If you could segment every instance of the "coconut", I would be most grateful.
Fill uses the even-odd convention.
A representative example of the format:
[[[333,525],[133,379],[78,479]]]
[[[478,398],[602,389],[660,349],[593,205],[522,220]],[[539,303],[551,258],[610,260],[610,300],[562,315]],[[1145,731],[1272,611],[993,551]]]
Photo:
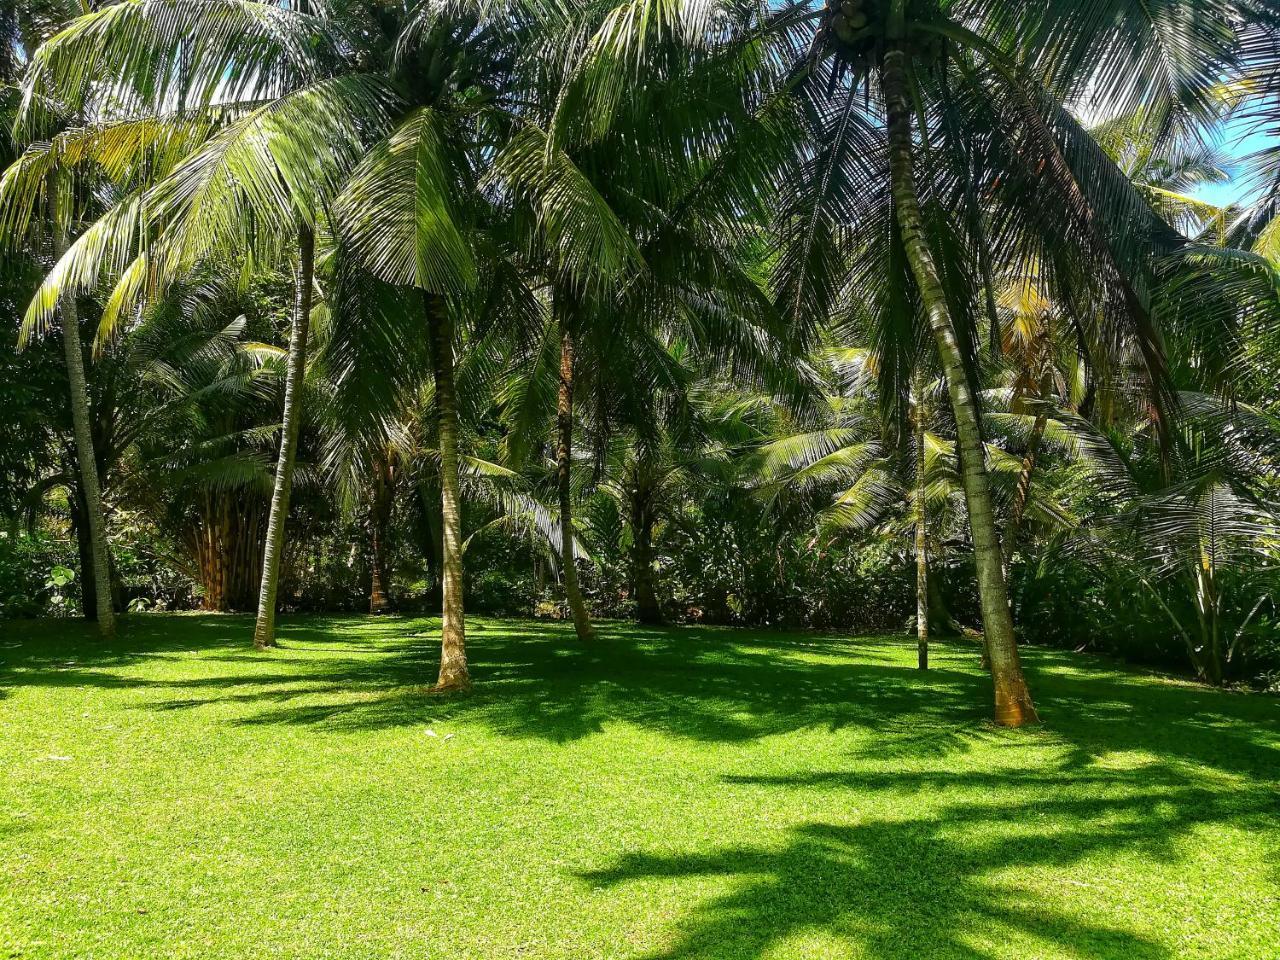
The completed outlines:
[[[844,17],[838,17],[832,21],[832,28],[837,37],[843,42],[850,45],[854,40],[856,36],[856,31]]]

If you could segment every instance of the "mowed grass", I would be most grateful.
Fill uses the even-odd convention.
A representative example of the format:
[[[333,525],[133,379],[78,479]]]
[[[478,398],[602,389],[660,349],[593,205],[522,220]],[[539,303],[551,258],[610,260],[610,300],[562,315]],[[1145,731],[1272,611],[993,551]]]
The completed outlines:
[[[1046,727],[1010,733],[987,724],[989,690],[972,647],[939,647],[930,673],[917,673],[911,641],[691,628],[651,630],[605,624],[599,644],[584,649],[565,625],[473,620],[469,635],[477,692],[468,698],[439,699],[423,692],[435,675],[436,620],[286,617],[279,651],[254,653],[243,617],[134,616],[110,648],[74,622],[0,626],[0,956],[55,958],[789,958],[1272,958],[1280,956],[1280,699],[1225,693],[1133,672],[1086,656],[1031,650],[1026,659]]]

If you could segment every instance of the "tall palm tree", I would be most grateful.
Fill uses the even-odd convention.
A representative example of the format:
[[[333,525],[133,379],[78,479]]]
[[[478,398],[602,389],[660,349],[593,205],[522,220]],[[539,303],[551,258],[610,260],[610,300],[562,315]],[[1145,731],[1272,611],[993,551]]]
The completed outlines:
[[[484,117],[504,109],[511,54],[524,23],[514,12],[497,20],[465,3],[442,10],[431,3],[392,8],[355,3],[335,4],[332,18],[310,12],[311,4],[216,0],[192,4],[168,0],[129,0],[83,17],[40,50],[29,83],[30,95],[52,90],[71,102],[96,101],[137,117],[136,147],[143,131],[172,131],[193,112],[212,120],[215,132],[160,182],[146,187],[131,211],[124,205],[50,286],[91,286],[103,266],[126,263],[112,300],[112,319],[136,298],[217,251],[269,261],[295,246],[299,263],[292,354],[297,381],[303,369],[315,239],[333,237],[338,253],[411,296],[400,315],[423,319],[431,342],[442,468],[445,584],[439,690],[469,687],[463,623],[456,397],[453,383],[456,307],[478,274],[467,231],[475,206],[475,171],[488,141]],[[298,390],[282,438],[272,543],[282,536]],[[272,643],[273,581],[279,553],[268,551],[256,643]]]
[[[802,117],[808,131],[779,175],[784,189],[775,217],[779,247],[773,279],[784,308],[793,319],[836,314],[850,300],[877,303],[889,337],[916,342],[915,317],[921,317],[945,379],[957,438],[993,678],[996,722],[1017,726],[1037,719],[1017,653],[987,468],[975,371],[979,324],[993,324],[991,261],[1016,262],[1030,250],[1052,267],[1052,284],[1090,348],[1121,341],[1130,345],[1157,409],[1172,405],[1151,300],[1154,256],[1175,249],[1181,241],[1087,134],[1068,109],[1102,88],[1119,112],[1144,112],[1163,137],[1190,136],[1218,115],[1220,78],[1239,73],[1241,4],[1176,1],[1158,14],[1142,3],[951,4],[925,0],[844,0],[822,7],[804,2],[764,9],[745,32],[752,42],[770,43],[783,70],[768,82]]]
[[[111,589],[110,560],[100,478],[91,425],[84,355],[80,334],[81,321],[75,295],[67,295],[57,302],[64,352],[77,467],[79,495],[89,542],[88,569],[82,569],[82,582],[92,583],[95,606],[94,615],[102,638],[111,639],[115,633],[115,616]],[[7,95],[17,77],[19,61],[25,61],[49,35],[61,28],[75,13],[69,3],[45,0],[32,5],[23,16],[7,19],[1,40],[5,47],[2,81],[6,88],[6,114],[13,98]],[[50,251],[55,264],[66,252],[71,225],[81,223],[85,211],[84,197],[61,165],[50,165],[40,179]],[[0,182],[0,204],[6,205],[9,218],[3,241],[9,246],[23,241],[27,231],[15,227],[32,223],[33,208],[39,209],[39,198],[31,189],[17,190],[6,170],[5,182]],[[49,109],[37,131],[44,137],[69,123],[69,115],[61,110]],[[35,127],[17,131],[19,141],[28,139]],[[27,180],[34,185],[34,175]]]
[[[74,293],[63,297],[59,307],[69,389],[69,396],[80,485],[92,558],[92,572],[98,629],[104,639],[112,639],[115,633],[115,619],[110,573],[110,559],[101,487],[90,419],[88,394],[80,332],[80,317]],[[67,235],[59,209],[59,193],[56,177],[51,176],[48,189],[53,259],[56,263],[67,251]]]

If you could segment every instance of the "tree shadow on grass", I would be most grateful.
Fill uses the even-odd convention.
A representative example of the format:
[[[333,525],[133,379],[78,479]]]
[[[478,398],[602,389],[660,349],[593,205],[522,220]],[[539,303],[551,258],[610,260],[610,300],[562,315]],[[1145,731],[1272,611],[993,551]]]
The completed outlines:
[[[702,741],[735,742],[807,728],[871,730],[876,738],[862,749],[900,758],[943,757],[1004,734],[988,726],[990,686],[970,646],[935,646],[935,668],[923,674],[908,665],[900,640],[694,627],[655,630],[607,623],[597,644],[582,645],[565,623],[482,621],[470,623],[469,648],[477,692],[466,698],[440,698],[426,694],[438,652],[438,621],[419,618],[282,618],[279,632],[284,649],[259,654],[249,645],[250,617],[145,616],[128,618],[113,645],[96,640],[91,626],[67,621],[33,625],[0,647],[0,688],[26,686],[150,687],[143,709],[183,710],[219,703],[240,706],[231,722],[248,725],[310,725],[350,732],[451,720],[481,723],[506,736],[569,743],[619,721]],[[1144,751],[1234,774],[1273,780],[1280,769],[1280,698],[1230,694],[1188,684],[1162,682],[1080,655],[1030,649],[1026,666],[1050,732],[1031,735],[1074,750],[1082,764],[1119,750]],[[202,663],[226,664],[212,675],[163,679],[128,669],[142,661],[190,656],[194,650]]]
[[[843,657],[811,660],[789,655],[784,641],[708,630],[612,631],[612,638],[587,647],[577,642],[566,626],[522,625],[495,629],[474,638],[470,648],[476,691],[463,699],[424,696],[422,663],[435,653],[427,649],[410,649],[376,661],[344,663],[334,691],[372,694],[356,701],[340,696],[315,700],[316,685],[325,683],[326,674],[312,673],[296,678],[308,693],[297,704],[280,703],[242,719],[249,724],[322,724],[331,729],[357,730],[453,720],[481,723],[506,736],[568,742],[597,733],[608,723],[625,722],[696,740],[736,742],[813,726],[834,730],[904,714],[976,725],[981,722],[981,678],[961,671],[938,670],[922,686],[908,667],[849,658],[850,642],[821,641],[824,652],[842,651]]]
[[[259,655],[248,646],[249,618],[137,618],[112,645],[62,630],[0,646],[0,686],[94,686],[145,691],[131,709],[170,711],[224,705],[217,722],[267,727],[287,724],[350,733],[453,720],[482,725],[507,737],[569,743],[619,722],[698,741],[733,743],[810,728],[869,733],[848,739],[848,764],[812,768],[801,753],[779,773],[722,776],[723,789],[741,792],[743,807],[768,807],[772,791],[845,791],[851,812],[868,796],[887,795],[904,816],[791,827],[780,845],[738,846],[686,855],[633,854],[583,876],[587,882],[608,887],[696,878],[726,880],[731,888],[679,921],[674,946],[651,957],[757,960],[791,937],[833,938],[882,960],[993,957],[990,939],[1004,933],[1054,954],[1158,960],[1168,955],[1161,944],[1132,931],[1082,920],[1043,888],[1024,887],[1019,871],[1066,870],[1099,853],[1136,850],[1149,860],[1176,862],[1178,841],[1199,825],[1229,822],[1271,838],[1279,829],[1280,701],[1155,680],[1090,658],[1042,650],[1027,651],[1028,673],[1049,727],[1044,732],[1008,733],[988,725],[989,684],[971,648],[939,646],[933,671],[911,669],[901,641],[695,628],[654,630],[606,625],[600,643],[582,646],[564,624],[476,622],[468,637],[478,692],[462,699],[428,696],[439,645],[434,621],[342,618],[281,621],[282,649]],[[990,750],[977,770],[945,761],[996,739],[1046,755],[1046,764],[1027,766],[1026,754],[995,770]],[[147,660],[191,656],[210,669],[169,679],[132,668]]]
[[[1169,769],[1083,774],[1070,762],[1055,770],[1028,768],[960,774],[908,773],[726,778],[731,787],[848,788],[852,805],[875,793],[901,794],[904,819],[875,818],[853,824],[809,823],[788,829],[780,845],[740,846],[683,855],[633,853],[579,878],[598,888],[696,880],[728,880],[732,887],[691,910],[676,923],[671,945],[645,955],[648,960],[758,960],[787,944],[794,950],[811,934],[835,952],[885,960],[962,958],[972,960],[1008,955],[1015,940],[1022,955],[1154,960],[1174,956],[1165,944],[1134,930],[1086,919],[1122,891],[1096,886],[1092,872],[1079,867],[1087,858],[1124,851],[1150,861],[1179,863],[1177,842],[1199,825],[1227,821],[1244,828],[1276,831],[1275,797],[1265,790],[1219,791],[1192,784]],[[962,800],[935,806],[927,816],[911,819],[911,795],[953,789]],[[1080,894],[1062,884],[1094,889],[1075,909],[1062,909]],[[766,793],[751,799],[767,805]],[[1032,802],[1008,799],[1036,795]],[[1128,876],[1119,885],[1130,890]]]

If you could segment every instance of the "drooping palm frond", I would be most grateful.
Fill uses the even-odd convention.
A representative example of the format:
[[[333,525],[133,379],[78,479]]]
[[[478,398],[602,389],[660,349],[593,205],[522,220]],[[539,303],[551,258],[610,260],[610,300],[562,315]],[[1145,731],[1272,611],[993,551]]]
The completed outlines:
[[[356,169],[338,202],[339,216],[348,232],[347,241],[355,257],[372,273],[389,283],[443,293],[459,294],[476,281],[476,265],[464,235],[456,190],[459,160],[450,144],[450,119],[433,108],[421,108],[405,119],[390,137],[376,146]]]
[[[110,110],[130,116],[247,100],[262,102],[329,76],[341,63],[350,46],[338,23],[297,10],[295,5],[267,0],[124,0],[81,16],[41,46],[27,75],[21,127],[37,134],[50,119],[40,107],[47,98],[58,101],[67,115],[76,115],[96,103],[111,104]]]
[[[491,176],[499,178],[514,196],[532,207],[545,238],[553,269],[564,272],[584,292],[598,292],[600,283],[643,269],[642,253],[612,207],[566,153],[556,147],[539,128],[528,124],[512,138],[494,160]]]

